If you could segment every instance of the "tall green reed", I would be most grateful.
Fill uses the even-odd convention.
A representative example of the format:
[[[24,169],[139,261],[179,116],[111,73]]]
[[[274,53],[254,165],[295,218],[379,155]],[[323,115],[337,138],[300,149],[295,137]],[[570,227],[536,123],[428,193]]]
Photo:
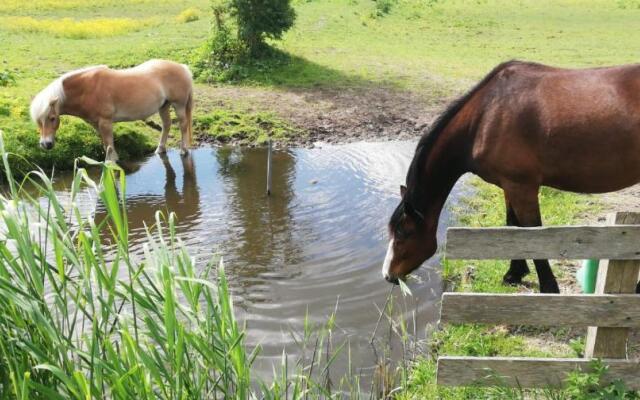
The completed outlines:
[[[146,229],[147,236],[142,253],[133,254],[129,247],[125,173],[115,164],[98,162],[85,158],[79,160],[101,170],[100,179],[93,179],[77,160],[68,200],[60,197],[54,189],[52,179],[39,169],[29,173],[20,182],[13,178],[0,131],[0,155],[8,183],[0,191],[0,398],[91,399],[95,398],[132,399],[263,399],[368,398],[387,397],[390,385],[372,384],[369,393],[362,392],[361,378],[352,367],[349,343],[333,344],[337,308],[324,324],[312,325],[306,317],[303,332],[291,332],[301,355],[293,360],[285,351],[268,384],[252,375],[252,365],[259,352],[259,346],[248,352],[245,342],[245,330],[236,319],[222,260],[217,257],[201,262],[190,256],[176,232],[176,216],[156,213],[154,224]],[[78,206],[80,195],[92,191],[106,211],[106,217],[98,222]],[[337,358],[347,351],[348,371],[333,383],[330,370]]]
[[[6,171],[7,189],[0,197],[0,379],[2,397],[19,399],[36,398],[88,398],[155,399],[248,398],[253,396],[250,369],[257,350],[248,354],[245,349],[244,332],[236,321],[222,262],[214,258],[199,270],[176,235],[174,214],[165,219],[158,212],[153,229],[148,228],[143,257],[136,258],[129,252],[124,173],[114,164],[94,163],[103,170],[99,181],[92,180],[84,168],[76,168],[70,191],[70,201],[64,202],[57,196],[50,178],[41,171],[32,172],[20,183],[12,178],[7,155],[0,137],[0,153]],[[80,191],[88,187],[95,191],[107,212],[107,217],[99,222],[82,214],[76,204]]]

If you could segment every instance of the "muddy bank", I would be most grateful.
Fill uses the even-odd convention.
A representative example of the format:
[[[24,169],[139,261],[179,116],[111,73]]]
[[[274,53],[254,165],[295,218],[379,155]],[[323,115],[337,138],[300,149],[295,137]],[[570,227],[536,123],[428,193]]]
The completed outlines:
[[[383,87],[351,88],[338,89],[332,88],[279,89],[244,87],[216,87],[200,85],[196,90],[196,112],[206,113],[216,109],[238,109],[250,113],[266,111],[273,112],[301,131],[282,145],[309,147],[315,142],[338,143],[346,143],[360,141],[407,140],[421,136],[446,103],[447,99],[435,101],[407,91]],[[197,135],[200,142],[210,144],[223,143],[239,144],[232,139],[223,142],[205,135]]]

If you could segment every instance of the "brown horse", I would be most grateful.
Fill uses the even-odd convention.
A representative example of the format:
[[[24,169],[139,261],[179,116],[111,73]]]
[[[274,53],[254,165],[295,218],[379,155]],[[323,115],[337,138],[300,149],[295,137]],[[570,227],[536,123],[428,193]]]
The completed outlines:
[[[55,141],[55,133],[59,127],[61,115],[70,115],[80,117],[95,128],[100,133],[105,151],[107,160],[117,161],[118,157],[114,146],[112,126],[113,122],[143,120],[158,112],[162,121],[162,135],[156,152],[164,154],[166,142],[171,125],[170,106],[173,106],[180,123],[180,129],[182,134],[181,153],[186,154],[191,141],[193,96],[192,74],[186,65],[162,60],[151,60],[132,68],[121,70],[112,70],[105,66],[88,67],[65,74],[51,83],[33,99],[30,109],[33,121],[37,123],[40,134],[40,146],[45,149],[53,148]]]
[[[512,61],[498,66],[465,95],[451,104],[419,142],[407,175],[406,186],[401,188],[401,201],[389,221],[390,242],[383,266],[383,275],[388,281],[397,283],[436,252],[436,232],[439,216],[446,199],[457,180],[468,171],[503,189],[505,197],[507,225],[530,227],[542,225],[537,193],[542,185],[579,193],[600,193],[618,190],[640,182],[640,65],[577,70],[556,68],[538,64]],[[548,260],[534,260],[542,292],[553,293],[560,292]],[[513,260],[504,278],[505,283],[517,285],[529,271],[526,260]]]

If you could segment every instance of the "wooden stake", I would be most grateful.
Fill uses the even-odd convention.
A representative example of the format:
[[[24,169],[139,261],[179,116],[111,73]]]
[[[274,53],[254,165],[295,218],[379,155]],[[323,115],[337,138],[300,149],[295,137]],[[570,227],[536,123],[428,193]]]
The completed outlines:
[[[267,168],[267,195],[270,196],[271,194],[271,188],[272,166],[272,143],[270,139],[268,142],[268,147]]]

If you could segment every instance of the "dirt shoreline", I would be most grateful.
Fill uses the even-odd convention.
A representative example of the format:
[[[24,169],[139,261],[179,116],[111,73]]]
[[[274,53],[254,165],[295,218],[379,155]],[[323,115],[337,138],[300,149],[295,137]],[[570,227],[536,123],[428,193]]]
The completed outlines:
[[[279,147],[312,147],[314,142],[334,143],[344,143],[363,141],[407,140],[420,137],[450,99],[433,101],[411,92],[387,87],[344,88],[340,89],[331,88],[279,89],[252,87],[216,87],[200,85],[196,87],[196,112],[207,113],[217,108],[238,109],[248,112],[270,111],[284,119],[303,132],[286,142],[278,143]],[[242,144],[238,141],[224,142],[198,134],[195,138],[199,144],[215,145],[220,144]]]

